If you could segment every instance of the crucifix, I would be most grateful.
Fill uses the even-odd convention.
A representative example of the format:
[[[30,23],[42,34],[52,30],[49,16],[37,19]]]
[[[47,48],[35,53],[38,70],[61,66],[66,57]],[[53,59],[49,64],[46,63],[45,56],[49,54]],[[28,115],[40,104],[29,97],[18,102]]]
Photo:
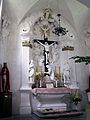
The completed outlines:
[[[45,37],[44,40],[42,40],[34,39],[34,42],[36,42],[44,47],[43,53],[44,59],[44,73],[50,75],[49,64],[50,64],[49,59],[49,51],[50,47],[54,45],[54,44],[58,44],[57,43],[56,41],[48,41],[47,37],[46,39]]]

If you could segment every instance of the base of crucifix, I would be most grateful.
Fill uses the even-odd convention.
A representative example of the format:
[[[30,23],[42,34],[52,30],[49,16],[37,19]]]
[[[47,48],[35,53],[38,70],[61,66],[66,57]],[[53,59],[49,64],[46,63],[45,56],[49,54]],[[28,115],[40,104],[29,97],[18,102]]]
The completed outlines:
[[[50,74],[48,72],[44,72],[44,79],[43,77],[44,81],[48,82],[46,81],[50,81],[49,82],[53,80],[50,78]]]
[[[52,80],[51,79],[49,74],[45,73],[45,75],[43,79],[43,85],[41,86],[45,86],[47,88],[54,88],[54,81]]]
[[[50,75],[45,73],[44,79],[46,80],[44,81],[50,81]]]
[[[44,76],[50,76],[50,73],[48,72],[44,72]]]

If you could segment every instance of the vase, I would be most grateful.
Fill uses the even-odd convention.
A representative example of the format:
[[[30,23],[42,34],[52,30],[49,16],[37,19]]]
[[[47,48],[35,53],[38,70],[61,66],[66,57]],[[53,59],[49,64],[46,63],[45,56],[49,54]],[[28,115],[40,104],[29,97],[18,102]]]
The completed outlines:
[[[72,110],[80,110],[81,109],[81,105],[79,101],[76,105],[73,101],[72,106]]]

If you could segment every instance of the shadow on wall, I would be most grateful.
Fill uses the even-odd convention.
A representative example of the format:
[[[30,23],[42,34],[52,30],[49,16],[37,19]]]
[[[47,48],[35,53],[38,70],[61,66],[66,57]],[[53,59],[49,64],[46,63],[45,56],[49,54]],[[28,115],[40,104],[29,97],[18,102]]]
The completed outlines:
[[[81,105],[81,109],[84,110],[86,109],[86,104],[88,103],[88,99],[87,96],[86,91],[81,91],[82,98]]]
[[[2,88],[1,87],[1,76],[2,64],[0,64],[0,93]]]
[[[20,91],[19,90],[14,92],[12,94],[12,114],[20,114]]]

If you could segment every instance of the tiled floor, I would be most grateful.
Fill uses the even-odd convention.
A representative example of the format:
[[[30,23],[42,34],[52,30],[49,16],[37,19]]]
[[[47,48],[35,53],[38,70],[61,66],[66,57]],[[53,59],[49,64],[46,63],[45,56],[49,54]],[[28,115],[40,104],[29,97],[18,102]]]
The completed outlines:
[[[44,118],[40,118],[34,115],[30,116],[21,115],[23,116],[14,115],[16,116],[13,116],[5,118],[0,118],[0,120],[86,120],[85,117],[85,115],[76,116],[70,117],[72,116],[67,117],[63,117],[55,118],[48,118],[50,119]],[[89,118],[88,120],[90,120]]]
[[[76,117],[67,117],[67,118],[55,118],[55,119],[50,119],[50,120],[90,120],[90,103],[89,103],[86,105],[86,119],[85,119],[85,117],[84,118],[83,117],[78,117],[76,118]],[[7,117],[7,118],[0,118],[0,120],[43,120],[43,119],[40,119],[34,116],[32,117],[32,116],[17,116],[16,114],[15,116]],[[47,119],[46,119],[47,120]],[[49,120],[49,119],[48,120]]]
[[[54,118],[50,119],[52,118],[47,119],[46,117],[46,119],[35,117],[37,116],[30,117],[32,116],[11,116],[13,117],[4,118],[0,118],[0,120],[85,120],[85,118],[83,117],[78,116],[80,117],[70,117],[58,118]],[[88,120],[89,120],[89,119],[88,118]]]
[[[89,102],[86,106],[86,112],[87,120],[90,120],[90,104]]]

